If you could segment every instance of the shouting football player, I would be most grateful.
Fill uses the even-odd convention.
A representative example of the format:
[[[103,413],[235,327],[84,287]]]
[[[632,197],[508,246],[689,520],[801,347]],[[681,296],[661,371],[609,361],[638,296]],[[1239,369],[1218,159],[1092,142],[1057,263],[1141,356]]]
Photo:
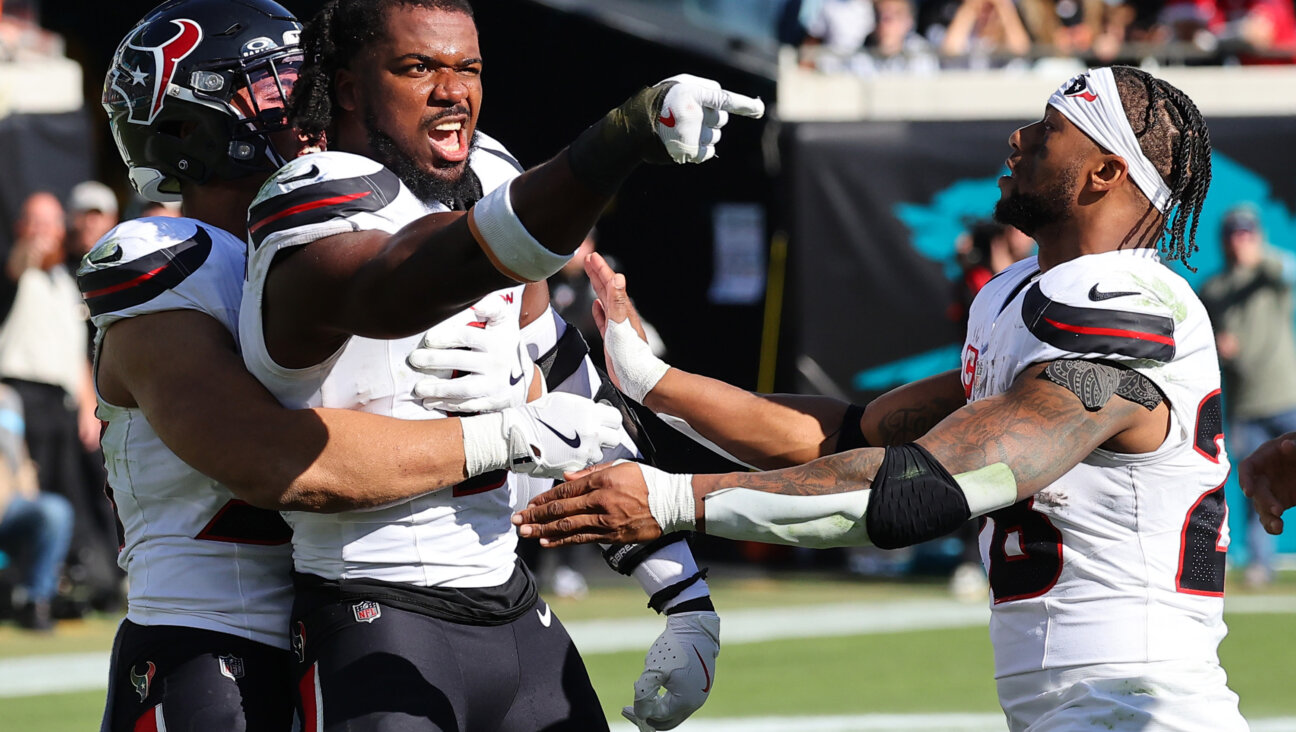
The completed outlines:
[[[678,77],[638,93],[548,162],[524,173],[503,146],[477,130],[483,65],[472,10],[464,0],[387,1],[347,0],[327,4],[303,34],[306,64],[293,97],[294,122],[303,133],[326,141],[330,151],[297,159],[272,176],[249,209],[249,272],[239,328],[247,367],[286,405],[347,407],[417,420],[524,403],[525,372],[507,370],[519,350],[519,323],[548,319],[548,342],[558,339],[546,296],[526,298],[519,283],[541,282],[564,264],[625,177],[642,162],[702,162],[710,158],[729,112],[759,116],[761,104],[701,79]],[[462,434],[469,470],[483,478],[376,510],[334,514],[291,513],[297,595],[293,618],[305,723],[308,730],[401,729],[606,730],[600,704],[568,635],[537,594],[532,576],[516,561],[509,478],[496,472],[526,457],[507,448],[513,427],[507,411],[466,418]],[[659,611],[672,612],[641,677],[631,714],[660,729],[676,725],[706,699],[718,644],[718,622],[703,581],[684,545],[633,548],[621,566],[636,569]],[[463,400],[425,378],[405,361],[420,343],[430,347],[410,357],[424,368],[502,376],[500,385]],[[556,422],[542,433],[544,450],[560,454],[589,440]],[[459,361],[431,364],[437,347],[463,347]],[[591,403],[586,395],[549,394]]]
[[[300,65],[299,24],[281,7],[266,0],[181,0],[165,3],[146,16],[122,41],[104,85],[104,105],[132,184],[151,201],[183,200],[185,218],[153,218],[123,223],[104,237],[83,261],[77,278],[100,334],[96,346],[96,377],[109,481],[124,531],[119,561],[129,574],[129,607],[114,646],[104,730],[158,729],[285,730],[292,724],[292,675],[288,628],[291,593],[289,530],[274,509],[333,511],[378,506],[467,479],[460,419],[412,422],[347,410],[285,409],[243,368],[235,339],[245,265],[245,210],[263,181],[301,146],[285,121],[285,102]],[[554,473],[597,456],[612,409],[578,400],[554,406],[542,401],[503,412],[517,430],[505,450],[525,453],[516,468]],[[543,420],[582,437],[584,450],[534,452]]]
[[[775,472],[720,475],[671,475],[638,465],[619,465],[557,487],[515,518],[524,534],[551,545],[591,541],[640,541],[686,527],[729,538],[820,547],[867,544],[896,548],[941,536],[973,516],[985,516],[980,542],[993,596],[991,628],[1000,700],[1012,730],[1246,730],[1219,663],[1227,539],[1223,485],[1230,466],[1221,440],[1220,377],[1212,332],[1204,308],[1185,281],[1159,260],[1162,238],[1169,258],[1187,262],[1211,175],[1209,135],[1198,109],[1183,92],[1139,69],[1099,68],[1073,78],[1050,97],[1041,120],[1013,132],[996,218],[1036,238],[1040,254],[1009,267],[980,292],[972,305],[962,369],[902,387],[861,408],[818,398],[764,398],[673,368],[653,358],[635,332],[622,278],[594,256],[587,267],[600,292],[607,351],[623,390],[656,411],[673,415],[742,459]]]

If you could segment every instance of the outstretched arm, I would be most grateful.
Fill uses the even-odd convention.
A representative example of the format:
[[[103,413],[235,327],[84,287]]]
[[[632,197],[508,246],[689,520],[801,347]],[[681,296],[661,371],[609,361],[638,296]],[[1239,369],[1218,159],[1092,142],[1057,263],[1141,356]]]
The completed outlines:
[[[855,450],[825,457],[797,467],[763,473],[676,476],[629,464],[583,475],[538,498],[514,519],[524,536],[541,536],[547,545],[601,541],[645,541],[665,531],[692,528],[728,538],[817,546],[871,543],[890,549],[943,535],[969,518],[1015,503],[1050,484],[1100,445],[1124,452],[1148,452],[1161,443],[1168,427],[1168,407],[1160,402],[1153,409],[1112,394],[1091,409],[1063,384],[1068,370],[1091,368],[1090,362],[1054,362],[1025,369],[1009,391],[960,408],[913,445]],[[1040,378],[1048,368],[1053,378]]]
[[[626,176],[643,162],[701,162],[714,156],[714,146],[730,112],[748,116],[763,115],[762,102],[722,90],[717,83],[694,77],[675,77],[637,94],[586,131],[556,157],[492,191],[467,212],[433,214],[417,220],[394,234],[343,230],[304,245],[303,250],[275,260],[266,289],[266,339],[272,355],[282,366],[301,367],[319,363],[352,335],[389,339],[417,333],[495,290],[512,283],[540,281],[559,269],[574,251]],[[265,210],[251,223],[255,241],[259,222],[288,220],[290,210]]]
[[[615,272],[599,254],[592,254],[584,265],[598,298],[594,306],[595,321],[604,336],[608,370],[625,392],[652,410],[684,421],[694,431],[744,462],[767,470],[801,464],[853,445],[839,443],[839,436],[849,428],[843,421],[847,417],[860,420],[857,427],[867,444],[881,446],[914,440],[964,403],[963,391],[956,370],[895,389],[870,403],[861,416],[848,411],[849,404],[827,397],[783,394],[771,395],[756,394],[711,378],[667,366],[648,351],[637,313],[627,293],[625,276]]]
[[[139,408],[166,446],[192,467],[229,487],[237,496],[260,508],[332,512],[377,506],[447,487],[485,471],[504,468],[550,475],[596,460],[619,418],[615,410],[591,403],[555,403],[552,397],[532,405],[471,417],[433,420],[403,420],[343,409],[292,410],[284,407],[245,369],[229,332],[215,319],[196,310],[162,311],[119,321],[108,327],[101,348],[97,374],[100,394],[111,404]],[[566,450],[534,424],[542,418],[578,431],[582,445]]]

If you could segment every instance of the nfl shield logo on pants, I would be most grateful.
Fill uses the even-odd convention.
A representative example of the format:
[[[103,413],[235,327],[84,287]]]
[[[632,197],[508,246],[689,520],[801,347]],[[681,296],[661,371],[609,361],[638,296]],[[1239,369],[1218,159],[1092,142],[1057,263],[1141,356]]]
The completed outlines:
[[[353,605],[353,610],[354,616],[357,622],[362,622],[371,623],[381,616],[381,611],[380,606],[375,601],[363,601]]]
[[[223,655],[218,657],[221,674],[232,680],[236,680],[243,677],[244,673],[244,664],[242,659],[238,657],[230,655]]]

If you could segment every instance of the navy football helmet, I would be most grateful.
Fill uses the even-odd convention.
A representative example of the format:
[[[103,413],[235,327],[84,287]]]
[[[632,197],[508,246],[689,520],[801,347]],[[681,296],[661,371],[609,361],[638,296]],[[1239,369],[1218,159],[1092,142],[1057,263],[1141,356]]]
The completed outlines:
[[[214,179],[230,179],[274,171],[286,161],[270,141],[270,134],[287,129],[286,102],[302,60],[299,42],[301,26],[286,8],[268,0],[169,0],[151,11],[121,42],[106,78],[102,100],[119,151],[130,170],[130,182],[145,199],[158,202],[179,201],[181,180],[200,184]]]

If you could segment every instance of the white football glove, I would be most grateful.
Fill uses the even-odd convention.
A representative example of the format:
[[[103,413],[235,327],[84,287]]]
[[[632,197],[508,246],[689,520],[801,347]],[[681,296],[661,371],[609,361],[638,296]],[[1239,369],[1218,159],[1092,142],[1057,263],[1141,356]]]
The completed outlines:
[[[421,399],[424,408],[459,414],[489,412],[522,405],[526,402],[527,388],[534,375],[534,365],[521,343],[517,319],[499,297],[490,296],[474,307],[475,320],[470,322],[453,319],[440,323],[425,334],[419,347],[410,353],[406,360],[409,366],[424,375],[413,387],[414,396]]]
[[[650,648],[645,659],[645,669],[635,684],[634,706],[622,708],[623,716],[638,726],[641,732],[674,729],[705,703],[713,686],[715,671],[715,660],[719,652],[720,617],[713,611],[680,612],[667,617],[667,627]]]
[[[655,123],[656,131],[670,157],[677,163],[701,163],[715,156],[715,145],[720,140],[722,127],[727,123],[730,112],[748,117],[758,118],[764,115],[764,103],[758,98],[753,98],[724,90],[718,82],[687,74],[681,74],[667,79],[657,85],[673,83],[663,98],[660,113]]]
[[[461,420],[467,472],[471,476],[502,468],[539,477],[561,478],[564,473],[583,469],[600,461],[605,450],[620,444],[621,414],[614,408],[574,394],[551,393],[523,406],[509,408],[502,411],[466,417]]]

